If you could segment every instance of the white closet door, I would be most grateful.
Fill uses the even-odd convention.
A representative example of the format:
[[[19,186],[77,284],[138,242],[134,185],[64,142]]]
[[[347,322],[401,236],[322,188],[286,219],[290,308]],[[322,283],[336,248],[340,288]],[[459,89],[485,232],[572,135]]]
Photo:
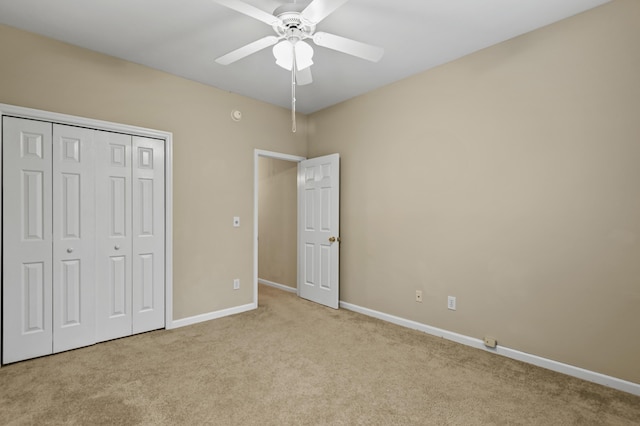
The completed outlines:
[[[131,146],[131,136],[101,131],[96,131],[96,237],[96,275],[97,287],[96,310],[97,322],[96,327],[97,341],[103,341],[130,335],[132,331],[132,235]]]
[[[94,220],[95,216],[93,130],[77,127],[54,124],[53,131],[53,351],[58,352],[89,345],[95,343],[95,272],[94,265],[95,257]]]
[[[8,363],[52,353],[52,233],[51,229],[52,193],[51,123],[4,117],[3,122],[3,362]]]
[[[164,188],[164,141],[134,136],[132,149],[133,179],[133,334],[165,327],[164,307],[164,294],[165,286],[164,277],[165,247]]]
[[[165,198],[164,141],[33,120],[3,117],[2,135],[3,219],[2,299],[3,303],[3,362],[8,363],[92,344],[97,342],[161,328],[165,326]]]

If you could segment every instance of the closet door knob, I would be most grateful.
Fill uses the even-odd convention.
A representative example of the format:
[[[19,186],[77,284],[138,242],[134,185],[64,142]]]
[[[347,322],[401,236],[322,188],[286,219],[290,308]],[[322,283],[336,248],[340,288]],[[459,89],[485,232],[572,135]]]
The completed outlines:
[[[115,250],[119,250],[120,249],[120,245],[115,245],[114,249],[115,247]]]
[[[72,253],[73,252],[73,248],[67,248],[67,253]]]

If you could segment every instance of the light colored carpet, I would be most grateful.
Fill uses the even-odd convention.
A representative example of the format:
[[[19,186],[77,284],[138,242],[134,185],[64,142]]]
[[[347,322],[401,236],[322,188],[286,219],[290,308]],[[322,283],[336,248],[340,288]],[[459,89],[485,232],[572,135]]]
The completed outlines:
[[[487,425],[637,425],[640,421],[640,397],[603,387],[343,310],[333,311],[277,289],[261,286],[258,310],[183,328],[157,331],[7,366],[0,369],[0,424],[153,425],[253,425]]]

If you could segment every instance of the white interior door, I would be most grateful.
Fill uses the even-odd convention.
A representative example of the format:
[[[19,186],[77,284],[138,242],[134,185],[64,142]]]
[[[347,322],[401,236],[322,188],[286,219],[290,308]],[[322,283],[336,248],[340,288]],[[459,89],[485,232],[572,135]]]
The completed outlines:
[[[89,345],[95,342],[95,248],[94,229],[95,209],[93,131],[85,128],[54,124],[53,129],[53,313],[53,353]]]
[[[52,187],[51,183],[52,167],[52,124],[43,122],[3,116],[3,335],[3,362],[8,363],[52,353],[52,232],[51,228],[52,202]]]
[[[134,136],[132,142],[133,186],[133,221],[132,225],[133,241],[133,333],[139,333],[164,327],[165,323],[164,291],[165,287],[165,252],[164,181],[164,141],[155,139]]]
[[[97,342],[132,335],[132,200],[131,181],[132,169],[131,154],[132,136],[102,131],[96,131],[96,230],[96,280],[97,284],[96,325]]]
[[[302,161],[298,165],[298,233],[299,237],[298,250],[298,288],[300,297],[337,309],[339,304],[339,162],[339,153]]]

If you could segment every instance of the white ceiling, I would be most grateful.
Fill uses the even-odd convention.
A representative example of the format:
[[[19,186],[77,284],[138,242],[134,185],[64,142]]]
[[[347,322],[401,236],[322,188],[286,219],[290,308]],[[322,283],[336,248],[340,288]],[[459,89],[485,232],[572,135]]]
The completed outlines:
[[[287,108],[291,106],[290,73],[276,65],[270,47],[227,66],[219,65],[213,59],[260,38],[274,33],[268,25],[207,0],[0,0],[0,23],[5,24],[144,65],[216,87]],[[318,25],[317,31],[328,32],[383,47],[386,53],[379,63],[372,63],[314,45],[313,84],[297,88],[296,110],[305,113],[313,112],[500,42],[606,3],[610,0],[350,0]],[[287,0],[245,0],[250,4],[270,13]]]

